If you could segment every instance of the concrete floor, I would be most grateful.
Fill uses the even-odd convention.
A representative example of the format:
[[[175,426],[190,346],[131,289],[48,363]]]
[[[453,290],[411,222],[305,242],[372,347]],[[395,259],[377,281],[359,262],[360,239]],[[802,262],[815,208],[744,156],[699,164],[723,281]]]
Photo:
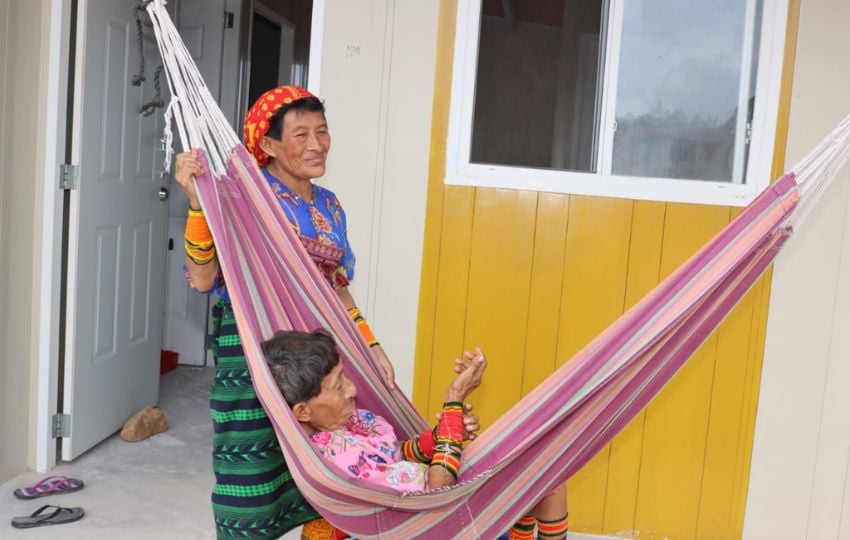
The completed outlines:
[[[208,406],[209,389],[214,369],[181,367],[161,378],[160,405],[169,423],[169,430],[138,443],[127,443],[114,435],[73,462],[60,464],[50,474],[81,478],[87,485],[79,492],[24,501],[13,498],[12,491],[17,487],[32,485],[46,475],[33,472],[22,475],[0,486],[0,539],[125,540],[141,539],[172,540],[214,539],[215,535],[209,498],[214,481],[210,456],[212,432]],[[12,516],[28,515],[44,504],[53,504],[68,507],[81,506],[86,515],[76,523],[21,530],[9,526]],[[284,537],[288,540],[301,537],[294,531]]]

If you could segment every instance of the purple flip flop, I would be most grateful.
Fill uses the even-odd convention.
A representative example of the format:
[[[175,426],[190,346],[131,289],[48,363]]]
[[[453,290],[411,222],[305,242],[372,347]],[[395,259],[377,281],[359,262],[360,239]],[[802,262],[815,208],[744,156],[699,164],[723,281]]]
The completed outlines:
[[[49,495],[67,493],[77,491],[83,488],[84,484],[82,480],[61,476],[51,476],[43,479],[34,485],[29,487],[15,489],[13,493],[16,498],[27,500]]]

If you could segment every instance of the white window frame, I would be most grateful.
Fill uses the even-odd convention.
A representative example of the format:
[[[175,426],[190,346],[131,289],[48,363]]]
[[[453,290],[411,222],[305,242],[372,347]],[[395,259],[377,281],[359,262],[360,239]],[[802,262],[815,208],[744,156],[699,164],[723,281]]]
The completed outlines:
[[[764,0],[759,50],[760,54],[756,78],[755,107],[751,128],[751,136],[745,183],[613,175],[609,158],[614,131],[604,130],[600,132],[601,147],[596,161],[599,173],[568,171],[488,164],[470,163],[471,142],[481,11],[481,2],[477,0],[459,0],[458,7],[446,163],[445,184],[527,190],[660,201],[739,206],[745,206],[770,184],[774,141],[776,129],[784,52],[788,0]],[[619,32],[615,26],[621,25],[624,0],[610,0],[609,32],[605,45],[607,62],[605,69],[600,123],[611,122],[615,97],[613,93],[617,68]],[[745,127],[739,118],[738,134]],[[740,95],[745,96],[748,90],[742,87]],[[752,20],[752,10],[748,10],[747,19]]]

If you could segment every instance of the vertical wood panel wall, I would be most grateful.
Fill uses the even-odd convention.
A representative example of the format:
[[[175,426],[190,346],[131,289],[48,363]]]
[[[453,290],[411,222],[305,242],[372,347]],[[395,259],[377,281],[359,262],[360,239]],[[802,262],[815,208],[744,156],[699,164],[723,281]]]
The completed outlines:
[[[441,4],[425,239],[413,400],[430,418],[438,410],[451,377],[451,359],[479,344],[487,352],[490,364],[485,384],[471,397],[486,426],[599,333],[731,220],[738,210],[725,207],[666,203],[443,185],[455,22],[456,0],[443,0]],[[650,406],[568,483],[571,529],[582,532],[632,535],[642,538],[736,538],[741,536],[763,348],[768,289],[763,278]]]

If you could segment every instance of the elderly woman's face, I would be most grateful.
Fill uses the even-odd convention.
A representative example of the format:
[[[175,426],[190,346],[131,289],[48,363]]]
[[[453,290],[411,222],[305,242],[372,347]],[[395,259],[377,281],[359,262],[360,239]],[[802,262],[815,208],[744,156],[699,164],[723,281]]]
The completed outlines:
[[[355,410],[356,404],[357,389],[351,380],[344,374],[341,360],[336,367],[327,375],[323,378],[319,395],[307,401],[296,404],[293,410],[298,420],[304,424],[305,430],[311,434],[317,431],[332,431],[343,428]]]
[[[325,171],[327,154],[330,148],[330,138],[327,122],[321,111],[289,110],[284,116],[281,140],[276,140],[270,137],[265,137],[263,141],[263,149],[286,174],[298,180],[307,180],[321,177]]]

